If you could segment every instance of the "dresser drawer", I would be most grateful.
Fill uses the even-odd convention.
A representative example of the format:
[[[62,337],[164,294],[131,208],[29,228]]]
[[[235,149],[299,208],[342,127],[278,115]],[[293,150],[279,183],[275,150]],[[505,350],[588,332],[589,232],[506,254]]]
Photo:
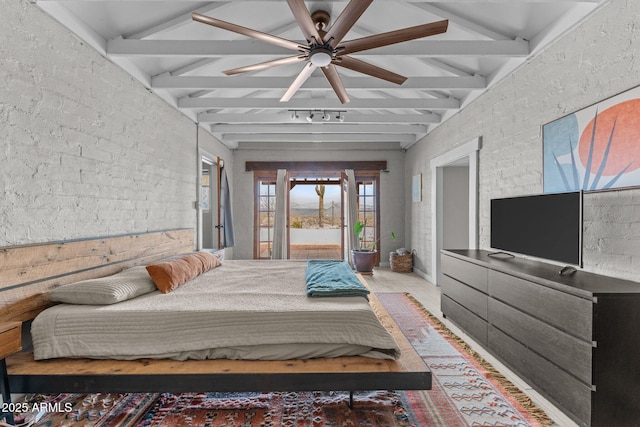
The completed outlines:
[[[443,295],[441,299],[441,310],[445,316],[463,330],[470,336],[484,346],[487,346],[487,322],[474,314],[445,295]]]
[[[489,295],[513,307],[574,336],[590,343],[593,339],[593,303],[588,300],[512,276],[492,270],[489,274]]]
[[[565,410],[576,421],[582,425],[590,425],[592,403],[591,388],[579,381],[574,377],[538,355],[489,324],[488,329],[488,343],[492,352],[514,371],[524,378],[539,391]]]
[[[459,281],[453,279],[447,276],[443,276],[441,279],[441,294],[449,297],[478,316],[485,320],[487,319],[487,295],[476,290]]]
[[[542,355],[551,362],[575,376],[589,386],[593,383],[592,370],[593,347],[590,342],[585,342],[574,337],[492,298],[489,298],[488,307],[488,321],[503,332],[520,342],[528,348]]]
[[[488,272],[487,268],[446,255],[441,255],[441,270],[443,274],[455,279],[477,289],[483,293],[487,293],[487,286]]]

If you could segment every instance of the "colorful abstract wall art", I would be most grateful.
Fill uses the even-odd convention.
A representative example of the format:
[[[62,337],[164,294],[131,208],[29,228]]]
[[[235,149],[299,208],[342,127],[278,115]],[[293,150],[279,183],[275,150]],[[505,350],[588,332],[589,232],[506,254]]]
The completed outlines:
[[[549,123],[543,126],[543,176],[545,193],[553,193],[582,190],[587,191],[604,190],[616,188],[640,186],[640,86]]]

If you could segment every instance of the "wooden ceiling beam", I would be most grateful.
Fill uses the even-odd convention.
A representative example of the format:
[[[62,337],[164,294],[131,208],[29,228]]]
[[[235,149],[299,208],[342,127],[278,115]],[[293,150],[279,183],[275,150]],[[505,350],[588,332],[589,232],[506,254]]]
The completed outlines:
[[[426,125],[414,124],[384,124],[370,123],[365,126],[358,124],[340,123],[332,122],[303,123],[274,124],[256,124],[252,125],[240,124],[215,124],[211,126],[214,133],[231,134],[300,134],[309,132],[312,133],[325,133],[330,134],[334,133],[351,134],[373,133],[380,134],[409,134],[426,133],[428,129]]]
[[[292,121],[290,112],[278,113],[265,113],[248,115],[243,113],[213,113],[207,112],[198,114],[197,118],[199,123],[224,124],[272,124],[307,123],[304,118],[304,114],[315,109],[298,111],[299,118]],[[344,120],[343,124],[398,124],[402,123],[411,124],[433,124],[440,123],[441,116],[433,113],[419,114],[398,114],[394,113],[382,114],[361,114],[353,112],[349,113],[342,113]],[[335,123],[336,119],[332,117],[331,123]],[[328,112],[334,110],[325,110]],[[317,112],[321,114],[322,110]]]
[[[177,99],[178,108],[199,108],[220,110],[225,109],[264,109],[281,110],[285,109],[292,110],[343,110],[364,109],[401,110],[414,109],[418,110],[441,109],[460,109],[460,100],[451,97],[439,99],[433,98],[398,98],[352,99],[349,103],[340,105],[337,98],[295,98],[285,103],[280,102],[278,98],[198,98],[185,97]]]
[[[269,89],[286,90],[291,84],[293,77],[255,77],[235,76],[231,77],[225,76],[218,77],[202,76],[172,76],[167,73],[151,78],[152,89],[190,89],[194,90],[213,89],[228,89],[233,88],[240,89],[271,90]],[[343,84],[350,90],[359,89],[363,90],[390,89],[404,90],[409,89],[425,90],[434,89],[485,89],[487,85],[486,77],[475,75],[477,76],[411,77],[400,86],[380,79],[375,79],[368,77],[342,77]],[[309,77],[303,86],[307,90],[333,90],[325,77]]]
[[[107,41],[106,50],[108,56],[177,56],[223,57],[236,56],[261,55],[272,56],[274,60],[279,56],[291,56],[290,50],[277,46],[250,40],[146,40],[115,38]],[[416,57],[450,56],[463,57],[493,56],[504,57],[525,57],[529,55],[530,51],[528,42],[521,39],[515,40],[416,40],[359,52],[357,56],[405,56],[410,55]]]
[[[351,169],[358,170],[387,170],[387,160],[381,160],[379,161],[296,161],[292,162],[282,161],[269,162],[251,161],[245,162],[245,171],[273,171],[279,169],[285,169],[288,171],[314,171],[331,172],[339,170]]]

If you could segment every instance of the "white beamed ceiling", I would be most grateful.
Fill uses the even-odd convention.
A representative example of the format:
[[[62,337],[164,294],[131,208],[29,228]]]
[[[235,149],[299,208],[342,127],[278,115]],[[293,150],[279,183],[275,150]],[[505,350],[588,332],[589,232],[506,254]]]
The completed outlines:
[[[193,11],[291,40],[302,40],[303,36],[285,0],[242,0],[207,2],[177,1],[67,1],[37,0],[38,6],[166,101],[202,126],[230,148],[304,148],[312,143],[327,143],[326,147],[362,146],[405,149],[413,144],[580,21],[606,0],[471,0],[441,1],[419,0],[375,0],[343,40],[347,40],[445,19],[449,19],[449,29],[446,34],[357,53],[352,56],[409,77],[401,86],[337,67],[351,100],[348,104],[341,104],[321,73],[316,71],[289,102],[278,101],[300,70],[303,64],[285,65],[258,72],[226,77],[221,71],[291,55],[291,51],[192,21]],[[347,1],[320,0],[306,2],[309,11],[325,9],[335,19],[346,5]],[[319,119],[326,110],[333,112],[329,121]],[[309,111],[315,112],[312,124],[304,120]],[[298,110],[298,119],[292,118],[292,110]],[[336,120],[337,112],[342,112],[343,121]]]

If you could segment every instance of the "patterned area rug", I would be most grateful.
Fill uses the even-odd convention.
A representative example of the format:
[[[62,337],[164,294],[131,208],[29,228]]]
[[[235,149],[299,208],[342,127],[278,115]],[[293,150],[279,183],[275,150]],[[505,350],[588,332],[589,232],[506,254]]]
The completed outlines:
[[[529,399],[476,354],[410,296],[398,293],[378,294],[379,299],[432,370],[433,378],[433,390],[398,392],[393,391],[361,392],[354,394],[354,409],[348,408],[349,394],[344,392],[304,392],[143,394],[68,394],[28,396],[22,403],[25,410],[16,417],[16,425],[28,426],[109,427],[137,427],[202,426],[219,427],[258,426],[265,427],[288,426],[292,427],[315,426],[417,426],[546,426],[552,423],[543,412],[533,406]]]
[[[552,424],[551,419],[541,410],[522,392],[451,331],[411,296],[402,294],[377,294],[380,300],[402,330],[417,351],[427,363],[432,372],[432,391],[408,391],[401,394],[402,400],[409,413],[411,422],[420,426],[548,426]]]

